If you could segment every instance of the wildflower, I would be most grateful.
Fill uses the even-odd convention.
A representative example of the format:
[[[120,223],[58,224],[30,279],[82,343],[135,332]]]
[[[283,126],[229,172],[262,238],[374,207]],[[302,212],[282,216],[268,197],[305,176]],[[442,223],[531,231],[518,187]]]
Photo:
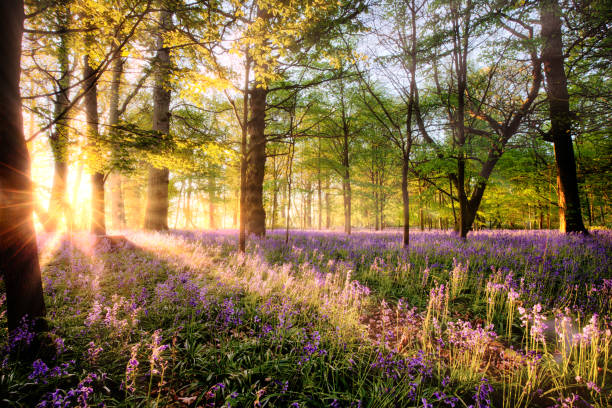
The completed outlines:
[[[94,365],[98,362],[97,361],[99,354],[103,351],[103,347],[97,347],[93,341],[88,344],[88,348],[86,353],[86,357],[90,364]]]
[[[136,378],[139,362],[137,358],[137,354],[141,343],[137,343],[131,347],[130,358],[126,366],[125,377],[125,381],[124,385],[126,391],[131,392],[135,391]]]
[[[37,381],[38,383],[38,378],[40,378],[42,382],[46,384],[47,382],[45,378],[44,378],[49,370],[48,366],[40,359],[38,359],[33,362],[33,369],[32,373],[27,377],[30,379],[37,379],[36,383]]]

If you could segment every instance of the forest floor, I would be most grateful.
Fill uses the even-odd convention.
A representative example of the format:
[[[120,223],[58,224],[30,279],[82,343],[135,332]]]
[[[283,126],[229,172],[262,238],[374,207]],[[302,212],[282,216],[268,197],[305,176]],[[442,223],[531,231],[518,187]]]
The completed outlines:
[[[123,232],[126,241],[96,240],[88,234],[40,234],[39,242],[45,299],[52,332],[46,338],[52,347],[42,348],[38,355],[23,355],[19,352],[35,339],[26,322],[13,339],[0,330],[0,405],[32,407],[96,406],[255,407],[420,407],[609,406],[612,402],[612,367],[609,356],[612,339],[612,232],[595,230],[589,237],[563,235],[553,231],[481,231],[470,234],[466,242],[445,231],[412,232],[409,252],[401,248],[401,235],[391,232],[359,232],[348,236],[335,232],[293,231],[287,245],[282,234],[271,231],[265,239],[250,239],[246,254],[237,253],[237,232],[172,231],[167,233]]]

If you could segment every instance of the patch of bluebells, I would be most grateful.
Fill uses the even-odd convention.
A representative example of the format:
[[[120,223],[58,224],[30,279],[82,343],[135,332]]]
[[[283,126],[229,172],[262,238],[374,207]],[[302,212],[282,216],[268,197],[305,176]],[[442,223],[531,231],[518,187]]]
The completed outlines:
[[[476,392],[473,396],[474,404],[467,407],[469,408],[491,408],[491,402],[490,395],[493,391],[492,387],[487,379],[483,377],[479,385],[475,387]]]
[[[312,358],[317,357],[322,357],[327,355],[327,350],[321,347],[321,337],[319,331],[314,331],[310,334],[305,327],[303,330],[302,345],[302,355],[298,363],[299,366],[305,365],[306,363],[310,362]]]
[[[237,327],[243,324],[242,316],[244,315],[244,310],[237,306],[236,300],[230,297],[231,298],[225,298],[219,306],[219,311],[216,320],[221,329],[228,330],[232,328]]]
[[[27,379],[34,380],[34,383],[40,383],[47,384],[49,379],[62,376],[69,375],[69,370],[70,366],[75,364],[75,360],[71,360],[68,362],[63,363],[50,369],[41,359],[38,359],[33,362],[32,367],[33,369]]]
[[[376,360],[370,366],[373,368],[378,369],[385,378],[391,378],[397,380],[404,378],[414,378],[418,377],[431,379],[433,375],[433,369],[431,364],[426,359],[421,351],[416,357],[405,357],[392,350],[388,352],[379,351]]]
[[[90,398],[94,392],[94,386],[98,381],[103,383],[106,379],[106,374],[89,373],[85,378],[81,380],[75,388],[72,388],[67,391],[58,388],[54,391],[49,393],[37,404],[37,408],[50,408],[89,407],[89,402]],[[104,407],[104,404],[100,404],[99,407]]]
[[[25,315],[21,320],[21,321],[18,327],[12,331],[11,331],[8,342],[4,348],[6,353],[11,353],[17,350],[30,345],[34,339],[36,334],[33,329],[33,322]]]

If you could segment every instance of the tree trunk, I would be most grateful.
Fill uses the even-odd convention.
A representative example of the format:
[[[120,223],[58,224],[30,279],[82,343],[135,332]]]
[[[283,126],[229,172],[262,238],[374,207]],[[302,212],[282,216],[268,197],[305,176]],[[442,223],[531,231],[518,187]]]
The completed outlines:
[[[246,174],[245,199],[246,212],[248,215],[246,226],[247,231],[258,236],[265,236],[265,212],[263,204],[263,185],[265,169],[266,153],[265,122],[265,114],[267,93],[268,91],[260,85],[251,91],[250,106],[250,119],[247,126],[249,137]]]
[[[48,213],[47,219],[42,223],[46,231],[52,231],[56,230],[62,213],[68,214],[67,191],[68,156],[69,129],[68,125],[67,110],[69,106],[69,92],[70,84],[68,51],[66,35],[61,35],[57,51],[57,57],[59,68],[59,78],[58,83],[59,87],[54,104],[54,118],[56,118],[55,128],[49,139],[54,160],[54,174]],[[58,18],[59,28],[67,27],[69,13],[65,11]]]
[[[385,229],[384,207],[384,197],[381,193],[380,204],[380,229],[381,231]]]
[[[312,228],[312,200],[313,196],[312,185],[310,181],[309,182],[308,180],[306,188],[307,186],[305,205],[305,225],[308,229]]]
[[[236,191],[235,202],[234,213],[233,211],[232,225],[234,228],[238,227],[238,220],[240,205],[240,188],[237,188]]]
[[[169,77],[171,68],[170,51],[163,43],[163,33],[170,29],[171,22],[171,13],[163,8],[160,12],[160,26],[157,36],[157,54],[155,64],[155,83],[153,91],[153,119],[152,124],[153,130],[163,134],[169,134],[170,114],[169,110],[171,94],[169,88]],[[169,171],[166,167],[158,168],[150,165],[148,179],[147,202],[144,225],[144,229],[157,230],[168,230],[167,224],[169,201],[168,195]]]
[[[540,2],[541,32],[543,43],[542,57],[547,85],[546,89],[549,105],[551,125],[550,135],[554,144],[555,158],[559,187],[559,206],[560,212],[559,229],[563,232],[576,232],[587,233],[582,217],[573,146],[571,134],[572,121],[570,109],[566,75],[564,69],[564,61],[561,25],[561,11],[557,0],[545,0]]]
[[[419,198],[419,222],[420,230],[423,231],[424,229],[424,217],[422,199],[422,191],[421,182],[422,181],[418,180]]]
[[[342,163],[344,172],[343,177],[344,216],[345,218],[344,223],[345,233],[349,235],[351,234],[352,193],[351,189],[349,153],[348,138],[348,127],[345,120],[343,139],[343,147],[342,154],[343,152]]]
[[[352,205],[351,201],[352,197],[351,187],[349,175],[347,170],[344,177],[343,182],[343,189],[344,211],[344,225],[345,233],[349,235],[351,234],[351,215]]]
[[[317,165],[318,163],[317,170],[317,190],[318,212],[318,230],[322,229],[322,191],[321,168],[321,139],[319,136],[318,141],[318,158]]]
[[[83,65],[83,84],[85,89],[84,102],[86,114],[87,132],[88,142],[95,151],[99,142],[99,131],[98,127],[99,119],[98,114],[97,91],[97,81],[94,70],[90,64],[90,60],[89,55],[85,55]],[[96,163],[91,178],[92,191],[91,202],[91,233],[95,235],[106,235],[104,185],[105,179],[104,175],[99,169],[100,163]]]
[[[279,179],[279,173],[277,165],[277,158],[276,153],[273,157],[273,179],[272,188],[273,188],[272,195],[272,205],[271,212],[270,229],[275,229],[276,228],[278,208],[278,204],[279,188],[278,189],[279,182],[278,177]]]
[[[331,225],[331,203],[329,191],[329,182],[326,187],[325,196],[326,219],[326,229],[330,229]]]
[[[211,175],[209,179],[208,193],[209,209],[209,229],[217,229],[215,201],[216,199],[215,195],[216,191],[216,180],[214,175]]]
[[[125,228],[125,212],[122,188],[122,176],[117,172],[113,170],[110,176],[111,210],[111,223],[114,230],[121,230]],[[121,79],[123,71],[123,67],[124,63],[119,52],[114,57],[112,72],[109,113],[109,132],[112,136],[115,131],[112,127],[117,125],[119,120],[119,99]],[[111,137],[114,146],[119,142]],[[113,147],[113,154],[116,156],[117,147]]]
[[[410,224],[409,209],[409,199],[408,182],[409,162],[406,156],[403,161],[402,168],[401,192],[402,194],[403,216],[403,247],[408,249],[409,245],[409,228]]]
[[[45,330],[45,325],[41,317],[45,316],[45,311],[36,237],[33,221],[33,206],[34,200],[30,175],[30,159],[23,132],[22,110],[19,85],[20,77],[21,39],[23,31],[24,9],[22,0],[5,0],[0,3],[0,55],[3,62],[0,66],[0,141],[0,200],[0,270],[3,275],[6,296],[8,328],[11,332],[17,328],[24,317],[38,320],[34,330]]]

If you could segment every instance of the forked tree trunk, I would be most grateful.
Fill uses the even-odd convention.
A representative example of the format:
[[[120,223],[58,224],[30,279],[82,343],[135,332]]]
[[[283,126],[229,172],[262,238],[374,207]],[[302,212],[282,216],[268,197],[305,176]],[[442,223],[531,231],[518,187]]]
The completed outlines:
[[[582,217],[580,200],[575,161],[571,132],[572,123],[567,85],[567,80],[564,68],[564,61],[561,25],[561,11],[557,0],[545,0],[540,2],[541,32],[543,40],[542,58],[547,85],[546,89],[549,105],[551,125],[550,134],[554,147],[559,189],[559,229],[563,232],[576,232],[587,233]]]
[[[95,72],[90,63],[89,55],[85,55],[83,65],[83,84],[85,89],[84,102],[86,114],[88,144],[96,151],[99,140],[98,122],[99,124],[97,97],[97,81]],[[91,178],[92,189],[91,204],[91,233],[95,235],[106,235],[105,215],[104,188],[105,176],[98,169],[94,168]],[[96,168],[100,164],[94,164]]]
[[[22,111],[19,85],[20,77],[21,39],[23,31],[24,9],[22,0],[2,0],[0,4],[0,55],[2,59],[0,66],[0,161],[0,248],[0,268],[4,281],[7,307],[6,307],[9,332],[15,330],[25,316],[40,322],[34,329],[45,330],[44,322],[39,318],[45,316],[45,311],[36,237],[33,221],[33,206],[34,200],[30,175],[30,160],[23,133]]]
[[[157,52],[155,64],[155,74],[153,94],[153,112],[152,129],[162,134],[169,134],[170,113],[169,108],[171,95],[169,87],[169,77],[171,68],[170,51],[165,45],[163,39],[164,32],[170,29],[171,21],[171,13],[163,8],[160,12],[160,26],[157,36]],[[168,230],[168,215],[169,199],[168,195],[169,175],[168,167],[157,168],[151,165],[149,168],[146,211],[145,215],[144,228],[151,230]]]
[[[246,174],[245,197],[245,204],[247,217],[246,224],[246,228],[247,232],[260,236],[265,236],[265,220],[266,216],[263,204],[263,189],[266,155],[265,120],[266,99],[268,90],[260,85],[251,91],[250,104],[250,119],[247,126],[249,135]]]

